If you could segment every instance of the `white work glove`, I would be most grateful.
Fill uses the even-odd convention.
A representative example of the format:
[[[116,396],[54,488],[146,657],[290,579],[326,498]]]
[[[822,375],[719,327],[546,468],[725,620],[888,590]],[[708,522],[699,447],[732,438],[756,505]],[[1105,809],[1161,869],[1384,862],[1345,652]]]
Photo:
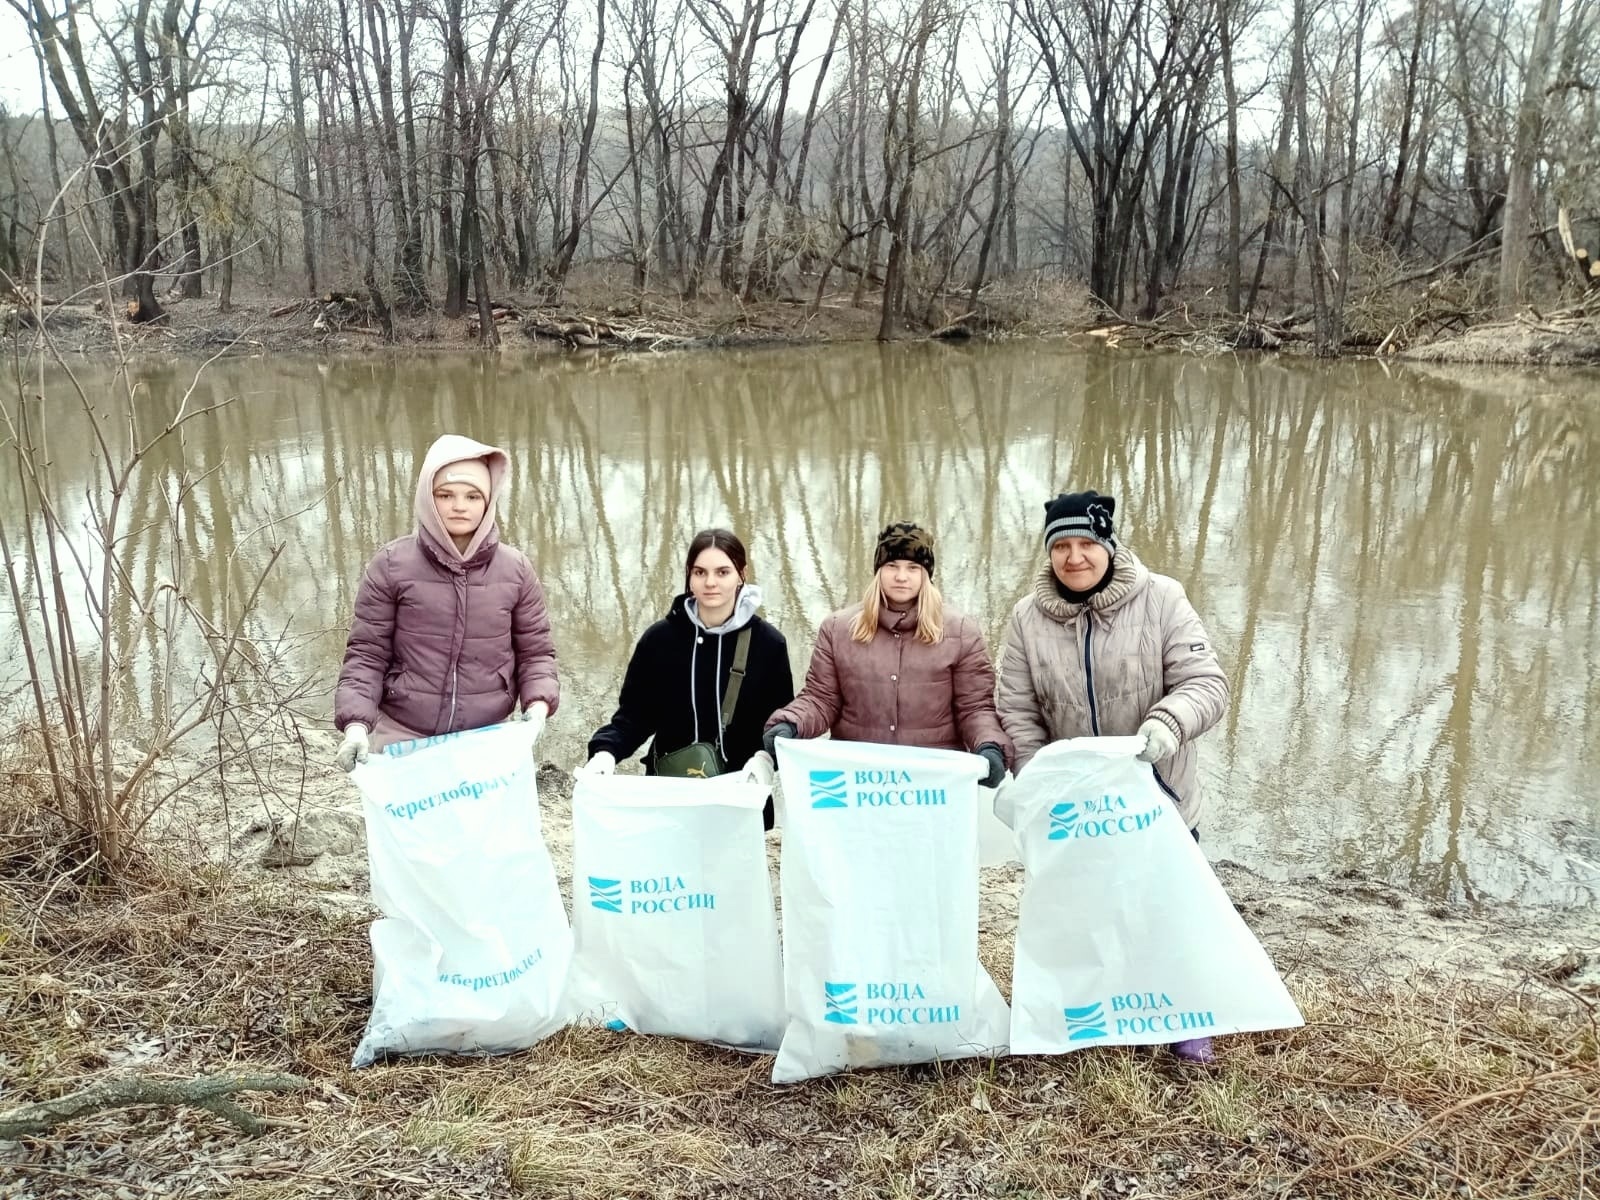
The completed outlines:
[[[775,785],[776,769],[772,759],[765,751],[758,751],[744,764],[743,779],[760,785],[769,790]]]
[[[548,716],[548,705],[542,701],[537,701],[522,710],[520,719],[529,726],[530,740],[536,741],[542,732]]]
[[[603,776],[613,775],[616,765],[616,758],[609,752],[601,751],[596,753],[578,770],[581,773]]]
[[[347,773],[353,770],[356,764],[368,762],[370,749],[369,729],[362,723],[352,722],[344,729],[344,739],[336,754],[336,763]]]
[[[1152,763],[1165,759],[1176,753],[1179,747],[1178,739],[1166,723],[1158,719],[1151,718],[1144,721],[1139,728],[1138,735],[1145,739],[1144,749],[1136,756],[1140,761]]]

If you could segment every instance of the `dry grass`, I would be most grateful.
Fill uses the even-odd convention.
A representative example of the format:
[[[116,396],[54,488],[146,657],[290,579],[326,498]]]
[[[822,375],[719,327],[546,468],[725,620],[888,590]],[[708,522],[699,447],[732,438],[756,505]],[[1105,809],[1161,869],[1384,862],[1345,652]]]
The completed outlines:
[[[1289,980],[1309,1022],[1304,1030],[1225,1039],[1216,1072],[1181,1067],[1162,1053],[1106,1048],[1055,1058],[934,1064],[774,1088],[768,1060],[672,1041],[572,1029],[521,1055],[493,1060],[409,1061],[353,1073],[347,1065],[370,1002],[366,918],[281,882],[149,861],[140,877],[117,891],[61,888],[25,874],[0,884],[0,1105],[47,1097],[131,1068],[179,1076],[226,1068],[284,1069],[313,1078],[314,1091],[247,1101],[280,1124],[253,1141],[204,1113],[130,1110],[94,1117],[0,1150],[0,1193],[7,1196],[450,1197],[526,1196],[1201,1197],[1589,1197],[1600,1174],[1600,1067],[1593,1001],[1558,990],[1481,990],[1462,984],[1404,990],[1300,973]],[[983,952],[1003,979],[1008,951],[993,938]]]

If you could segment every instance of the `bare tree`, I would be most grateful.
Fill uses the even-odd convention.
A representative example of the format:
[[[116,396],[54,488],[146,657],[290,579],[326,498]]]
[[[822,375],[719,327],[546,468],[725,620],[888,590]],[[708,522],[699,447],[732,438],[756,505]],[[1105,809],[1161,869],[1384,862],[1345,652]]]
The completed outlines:
[[[570,221],[556,249],[548,274],[547,294],[552,299],[560,296],[583,232],[585,191],[587,187],[596,126],[599,114],[599,81],[605,42],[607,0],[596,0],[596,31],[589,76],[588,95],[571,188]]]
[[[359,135],[355,138],[363,214],[364,243],[363,278],[385,339],[392,340],[394,335],[392,313],[377,271],[378,254],[376,213],[372,195],[373,185],[366,140]],[[359,126],[364,120],[361,115],[362,98],[358,89],[357,75],[352,65],[360,61],[359,49],[364,30],[358,21],[353,32],[346,0],[338,0],[339,21],[346,68],[345,79],[353,116]]]
[[[1503,311],[1517,304],[1528,243],[1526,235],[1531,215],[1534,161],[1539,152],[1544,125],[1547,83],[1554,52],[1561,10],[1561,0],[1540,0],[1532,33],[1515,128],[1505,206],[1498,284],[1498,302]]]
[[[153,0],[133,0],[131,7],[119,10],[114,30],[97,29],[96,49],[108,53],[115,67],[116,87],[123,90],[115,106],[108,108],[93,80],[94,64],[82,37],[83,5],[70,1],[60,8],[43,0],[5,0],[23,19],[109,210],[115,260],[126,294],[133,296],[135,320],[158,320],[165,314],[154,293],[154,273],[160,262],[158,145],[166,119],[151,50],[154,15]],[[131,60],[123,52],[124,47],[132,49]],[[124,99],[136,106],[137,118]]]

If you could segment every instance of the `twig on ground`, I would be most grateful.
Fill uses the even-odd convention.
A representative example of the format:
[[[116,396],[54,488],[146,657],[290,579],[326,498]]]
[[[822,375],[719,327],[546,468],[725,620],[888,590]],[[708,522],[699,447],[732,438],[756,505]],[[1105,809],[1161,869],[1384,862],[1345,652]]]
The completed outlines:
[[[208,1111],[230,1122],[252,1137],[265,1132],[271,1125],[229,1099],[239,1092],[291,1092],[310,1087],[306,1078],[287,1074],[256,1075],[212,1075],[189,1080],[162,1080],[136,1076],[105,1081],[61,1097],[25,1106],[0,1115],[0,1140],[13,1140],[23,1136],[47,1132],[61,1123],[108,1109],[146,1104],[191,1106]]]

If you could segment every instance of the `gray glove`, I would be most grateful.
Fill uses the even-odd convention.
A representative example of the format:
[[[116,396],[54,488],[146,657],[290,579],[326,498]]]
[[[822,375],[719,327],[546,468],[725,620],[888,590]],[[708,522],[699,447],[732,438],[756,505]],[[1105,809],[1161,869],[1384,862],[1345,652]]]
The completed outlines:
[[[795,739],[798,735],[797,726],[790,722],[781,722],[764,730],[762,738],[763,748],[776,764],[776,742],[779,737]]]
[[[1152,763],[1165,759],[1176,753],[1179,747],[1178,739],[1166,723],[1156,718],[1149,718],[1142,723],[1137,733],[1145,738],[1145,748],[1136,756],[1140,761]]]
[[[987,776],[981,781],[981,786],[988,788],[997,788],[1003,780],[1006,769],[1003,752],[997,744],[987,743],[980,746],[976,753],[988,763],[989,769]]]
[[[364,763],[368,761],[370,750],[370,741],[367,726],[358,722],[352,722],[345,727],[343,740],[336,754],[336,762],[347,773],[353,770],[358,763]]]

